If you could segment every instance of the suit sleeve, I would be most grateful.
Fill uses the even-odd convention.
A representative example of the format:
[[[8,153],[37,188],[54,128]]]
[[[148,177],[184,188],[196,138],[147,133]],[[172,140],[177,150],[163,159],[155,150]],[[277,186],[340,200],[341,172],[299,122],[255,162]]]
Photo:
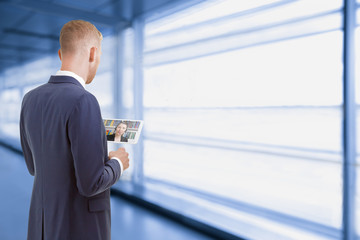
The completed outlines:
[[[81,194],[87,197],[93,196],[106,190],[112,186],[120,177],[120,164],[115,160],[111,160],[107,161],[108,156],[106,147],[104,147],[105,136],[105,132],[99,105],[96,99],[93,95],[87,93],[83,95],[75,106],[68,120],[68,133],[74,164],[77,186],[80,193]]]
[[[23,152],[25,161],[29,172],[33,177],[35,173],[33,158],[31,150],[27,139],[26,134],[24,123],[24,110],[23,108],[24,102],[23,102],[21,110],[20,119],[20,139]]]

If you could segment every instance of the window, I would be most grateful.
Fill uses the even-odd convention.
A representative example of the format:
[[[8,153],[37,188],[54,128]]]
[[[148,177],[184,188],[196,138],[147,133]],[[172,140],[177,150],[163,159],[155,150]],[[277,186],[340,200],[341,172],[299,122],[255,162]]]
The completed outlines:
[[[339,237],[342,221],[342,124],[342,62],[343,34],[341,29],[342,19],[341,11],[342,1],[254,1],[247,3],[229,0],[225,1],[209,1],[146,24],[144,41],[144,118],[146,125],[144,148],[144,175],[147,182],[170,185],[179,189],[219,200],[236,208],[259,209],[270,212],[274,222],[297,224],[311,233],[314,225],[326,236]],[[282,233],[290,237],[296,237],[295,233]]]
[[[60,69],[61,63],[57,54],[55,52],[54,55],[50,55],[40,59],[6,70],[2,75],[3,86],[0,92],[0,103],[2,107],[2,111],[0,117],[1,127],[0,131],[4,134],[14,137],[19,137],[19,122],[21,102],[24,95],[31,90],[47,82],[50,76],[55,74]],[[86,89],[95,95],[99,102],[103,115],[109,115],[111,116],[114,105],[114,101],[113,96],[114,92],[112,87],[114,78],[113,75],[114,64],[113,66],[114,52],[114,40],[110,37],[105,37],[103,41],[101,65],[100,65],[96,77],[91,85],[86,85]]]
[[[19,137],[18,124],[18,119],[20,115],[20,107],[19,102],[21,98],[19,89],[15,88],[11,88],[0,92],[0,97],[1,107],[2,111],[0,117],[2,123],[1,126],[1,132],[2,132],[7,135],[12,137],[15,138]]]

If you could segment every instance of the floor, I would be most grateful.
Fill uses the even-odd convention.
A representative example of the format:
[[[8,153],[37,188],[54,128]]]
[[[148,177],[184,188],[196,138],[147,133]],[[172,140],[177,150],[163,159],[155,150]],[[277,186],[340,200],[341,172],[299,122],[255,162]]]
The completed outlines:
[[[0,190],[1,194],[0,203],[0,240],[11,240],[26,239],[28,211],[29,207],[32,188],[33,178],[28,172],[22,156],[19,155],[5,148],[0,146]],[[157,214],[117,197],[112,197],[111,201],[112,211],[112,240],[159,240],[163,239],[180,240],[184,239],[189,240],[204,240],[213,239]]]

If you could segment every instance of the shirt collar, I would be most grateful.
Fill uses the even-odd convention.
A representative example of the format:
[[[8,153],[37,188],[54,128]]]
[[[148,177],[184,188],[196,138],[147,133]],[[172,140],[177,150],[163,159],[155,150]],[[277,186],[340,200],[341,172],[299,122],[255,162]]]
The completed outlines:
[[[69,76],[75,78],[85,89],[85,82],[83,78],[74,73],[70,71],[66,71],[60,70],[56,72],[56,76]]]

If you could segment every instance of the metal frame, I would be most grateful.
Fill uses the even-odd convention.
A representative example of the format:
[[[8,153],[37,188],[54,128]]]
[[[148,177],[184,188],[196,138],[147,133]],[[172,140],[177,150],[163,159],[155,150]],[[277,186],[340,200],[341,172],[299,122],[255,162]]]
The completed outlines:
[[[298,147],[290,147],[272,144],[269,144],[230,140],[221,140],[221,143],[217,138],[199,137],[196,138],[183,136],[175,134],[166,134],[162,133],[160,137],[157,132],[148,132],[142,136],[143,138],[150,141],[184,145],[184,146],[197,147],[230,151],[234,151],[251,153],[271,155],[290,158],[289,161],[293,159],[300,159],[305,161],[320,162],[331,164],[340,165],[342,152],[338,151],[333,151],[321,149],[314,149]]]
[[[143,120],[143,114],[144,110],[143,103],[143,63],[144,29],[144,19],[141,17],[139,17],[133,21],[134,35],[134,83],[133,87],[134,91],[134,115],[137,120]],[[144,176],[143,169],[143,159],[144,145],[143,138],[140,138],[138,142],[134,148],[135,166],[134,170],[133,181],[137,184],[142,184]]]
[[[180,57],[177,58],[173,60],[159,61],[158,61],[154,63],[146,63],[145,61],[145,67],[155,67],[167,64],[174,64],[174,63],[186,61],[199,58],[204,57],[210,56],[227,52],[234,51],[247,48],[259,46],[267,44],[275,43],[277,42],[290,40],[299,38],[315,36],[316,35],[328,33],[333,32],[338,30],[340,29],[335,28],[331,29],[314,33],[309,33],[296,35],[287,37],[283,37],[276,40],[273,40],[263,41],[259,43],[254,43],[246,45],[234,47],[227,48],[219,50],[212,51],[208,53],[200,54],[195,55],[197,56],[188,56],[180,58]],[[173,47],[166,49],[168,50],[172,48]]]
[[[122,29],[116,29],[114,35],[115,47],[115,51],[116,53],[114,57],[114,84],[113,101],[115,106],[114,107],[115,110],[114,113],[117,118],[121,118],[120,114],[124,112],[122,93],[123,91],[123,80],[122,82],[123,74],[123,69],[124,53],[123,48],[124,50],[124,37]]]
[[[343,61],[344,65],[343,82],[343,210],[343,220],[342,224],[343,236],[343,240],[352,240],[356,238],[355,223],[355,214],[356,174],[356,114],[355,91],[355,63],[354,44],[355,46],[354,36],[356,24],[356,0],[344,0],[343,17],[344,44],[343,49]]]

